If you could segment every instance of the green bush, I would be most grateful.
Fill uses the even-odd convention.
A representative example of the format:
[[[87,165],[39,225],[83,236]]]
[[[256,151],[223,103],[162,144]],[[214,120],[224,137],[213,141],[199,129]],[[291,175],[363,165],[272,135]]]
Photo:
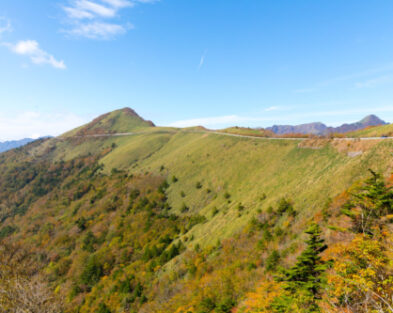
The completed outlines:
[[[187,207],[185,203],[183,203],[181,209],[180,208],[181,213],[185,213],[189,211],[189,207]]]
[[[103,270],[103,266],[100,263],[98,259],[95,255],[91,255],[88,259],[80,277],[80,279],[81,283],[88,286],[89,287],[93,287],[100,279],[103,275],[104,274]]]
[[[277,268],[278,264],[280,260],[280,255],[278,251],[276,250],[274,250],[266,259],[266,271],[271,272],[271,271],[275,271]]]
[[[0,239],[2,239],[7,237],[14,233],[17,229],[16,227],[10,226],[8,225],[4,227],[0,230]]]
[[[95,249],[94,245],[97,243],[97,239],[91,231],[89,231],[86,235],[83,241],[82,249],[91,253],[95,251]]]
[[[111,312],[107,306],[103,303],[100,303],[97,311],[95,312],[98,313],[111,313]]]

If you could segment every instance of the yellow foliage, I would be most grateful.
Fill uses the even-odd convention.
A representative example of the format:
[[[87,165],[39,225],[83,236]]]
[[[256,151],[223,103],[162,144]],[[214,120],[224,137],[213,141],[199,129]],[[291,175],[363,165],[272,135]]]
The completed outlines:
[[[272,282],[265,281],[260,284],[256,291],[247,295],[247,299],[244,303],[242,310],[242,312],[249,313],[267,313],[272,311],[270,307],[274,299],[279,296],[282,295],[283,291],[282,287],[280,283]]]

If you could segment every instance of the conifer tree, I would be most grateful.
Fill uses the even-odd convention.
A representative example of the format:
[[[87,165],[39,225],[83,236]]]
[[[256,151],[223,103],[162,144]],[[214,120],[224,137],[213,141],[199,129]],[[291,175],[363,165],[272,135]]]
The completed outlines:
[[[304,312],[320,312],[317,302],[321,299],[321,293],[325,282],[324,275],[328,266],[327,262],[323,261],[320,255],[327,247],[324,241],[321,237],[321,230],[318,224],[314,223],[307,229],[306,233],[310,236],[308,240],[306,240],[307,247],[306,248],[297,259],[296,264],[288,270],[284,270],[281,277],[277,279],[282,282],[288,296],[278,298],[274,306],[276,312],[287,312],[294,302],[303,302],[298,304],[303,307]]]
[[[393,213],[393,192],[392,187],[387,187],[382,175],[371,170],[369,170],[372,176],[368,179],[358,188],[351,195],[351,199],[345,206],[343,209],[343,213],[350,217],[353,222],[353,228],[355,232],[372,235],[374,227],[380,227],[382,222],[381,217],[388,215]]]

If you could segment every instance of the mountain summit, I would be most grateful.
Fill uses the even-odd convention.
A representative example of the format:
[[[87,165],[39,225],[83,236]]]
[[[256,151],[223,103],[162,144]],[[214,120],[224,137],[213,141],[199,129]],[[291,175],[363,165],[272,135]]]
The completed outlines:
[[[154,123],[146,120],[139,116],[133,109],[127,107],[122,109],[116,110],[102,115],[96,118],[91,122],[76,129],[66,134],[68,136],[76,136],[91,135],[102,134],[125,133],[132,132],[144,128],[151,127],[155,127]]]
[[[295,133],[306,134],[325,135],[331,133],[344,133],[348,132],[355,131],[366,128],[366,127],[383,125],[388,124],[375,115],[369,115],[357,122],[349,124],[344,124],[338,127],[329,127],[324,124],[319,122],[311,123],[296,125],[297,126],[289,125],[275,125],[266,129],[278,134],[282,134]]]

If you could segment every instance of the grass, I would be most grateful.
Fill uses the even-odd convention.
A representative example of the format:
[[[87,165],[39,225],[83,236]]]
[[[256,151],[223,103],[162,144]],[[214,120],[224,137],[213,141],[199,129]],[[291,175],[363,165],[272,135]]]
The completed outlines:
[[[327,198],[333,197],[357,180],[367,175],[367,168],[385,171],[393,165],[389,155],[393,145],[391,141],[381,142],[357,157],[351,158],[328,145],[321,149],[298,148],[299,141],[277,141],[258,139],[232,137],[216,134],[177,131],[156,128],[146,133],[124,137],[117,137],[106,139],[87,139],[80,145],[65,143],[58,144],[59,151],[68,151],[62,157],[71,158],[89,151],[98,151],[116,142],[117,147],[100,160],[105,166],[105,171],[109,173],[112,168],[124,169],[133,172],[151,172],[167,176],[169,181],[174,174],[179,182],[172,183],[168,191],[169,200],[173,211],[179,213],[184,202],[190,209],[186,214],[202,214],[208,218],[208,222],[197,226],[192,231],[195,239],[191,244],[199,243],[203,245],[212,244],[236,232],[246,225],[259,208],[264,210],[270,205],[275,206],[279,199],[283,197],[291,198],[300,214],[300,218],[307,219],[320,209]],[[246,207],[239,215],[237,206],[240,202]],[[211,213],[215,206],[220,211],[213,218]],[[264,201],[259,200],[264,193],[268,196]],[[224,198],[226,191],[231,195],[229,199]],[[197,181],[201,183],[202,188],[196,188]],[[186,196],[181,196],[182,190]]]
[[[389,124],[385,125],[373,127],[368,128],[354,132],[348,133],[347,136],[350,137],[374,137],[389,136],[393,136],[393,124]]]
[[[387,174],[393,166],[391,155],[393,144],[390,140],[380,142],[366,149],[361,156],[351,157],[328,144],[320,149],[300,148],[298,140],[271,140],[260,138],[249,138],[233,137],[205,131],[201,128],[182,129],[154,127],[148,127],[144,120],[119,110],[104,116],[98,121],[87,125],[88,129],[98,129],[107,128],[109,132],[119,132],[138,131],[135,135],[121,137],[68,139],[61,141],[53,140],[45,143],[46,150],[51,145],[56,147],[53,153],[55,160],[63,159],[67,160],[90,153],[97,154],[105,150],[100,162],[104,165],[104,172],[109,174],[113,168],[142,173],[150,172],[168,177],[169,182],[168,197],[173,211],[179,214],[184,203],[190,210],[182,214],[200,214],[206,216],[207,222],[193,228],[186,236],[196,238],[189,245],[199,244],[204,245],[215,244],[217,240],[227,237],[242,229],[258,211],[276,205],[280,198],[286,197],[293,200],[296,208],[300,213],[298,218],[305,221],[320,211],[327,198],[333,197],[347,188],[355,181],[367,176],[367,169],[372,168]],[[355,136],[373,136],[393,130],[392,124],[356,132]],[[252,130],[240,128],[232,128],[223,131],[231,133],[251,134]],[[241,212],[237,208],[240,202],[245,207]],[[171,182],[171,176],[177,176],[178,182]],[[212,216],[213,208],[219,211]],[[200,188],[196,188],[198,183],[202,184]],[[260,200],[265,193],[266,199]],[[75,130],[67,134],[76,134]],[[230,194],[228,199],[223,195]]]

